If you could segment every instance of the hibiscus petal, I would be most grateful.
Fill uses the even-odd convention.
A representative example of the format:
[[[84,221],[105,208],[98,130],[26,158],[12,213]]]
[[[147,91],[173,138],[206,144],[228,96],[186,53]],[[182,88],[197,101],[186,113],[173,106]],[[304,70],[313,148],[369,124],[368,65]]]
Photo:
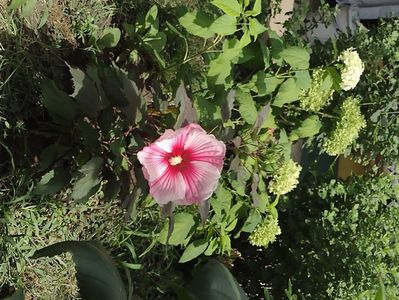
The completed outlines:
[[[149,182],[150,189],[150,193],[156,201],[158,203],[161,205],[167,204],[169,202],[173,202],[178,203],[184,200],[185,193],[185,188],[183,176],[180,172],[171,172],[170,170],[166,170],[162,176],[155,180]]]
[[[201,202],[210,198],[212,194],[217,187],[220,176],[220,172],[217,167],[207,162],[201,161],[195,161],[190,163],[188,167],[181,171],[183,177],[185,189],[185,197],[183,201],[178,204],[189,205]]]
[[[143,171],[145,178],[149,181],[153,181],[162,175],[163,175],[168,166],[167,156],[170,155],[155,144],[152,144],[137,153],[138,159],[143,166]]]
[[[217,169],[221,170],[223,166],[223,162],[225,154],[226,148],[224,143],[217,140],[213,135],[209,135],[201,128],[192,127],[186,138],[184,146],[186,150],[190,152],[190,161],[200,161],[207,162],[212,165],[217,167]]]

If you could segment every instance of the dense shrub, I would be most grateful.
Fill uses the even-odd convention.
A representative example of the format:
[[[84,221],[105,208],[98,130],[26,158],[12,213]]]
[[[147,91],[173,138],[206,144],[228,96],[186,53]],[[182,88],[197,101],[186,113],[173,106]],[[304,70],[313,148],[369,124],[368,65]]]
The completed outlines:
[[[282,232],[281,243],[272,250],[280,253],[275,271],[287,280],[292,277],[294,285],[307,297],[313,299],[373,299],[380,276],[385,283],[388,299],[394,299],[399,297],[398,281],[399,250],[398,245],[397,225],[399,221],[399,188],[392,185],[392,178],[388,176],[373,178],[358,177],[347,183],[334,180],[292,195],[287,203],[285,213],[280,215]]]

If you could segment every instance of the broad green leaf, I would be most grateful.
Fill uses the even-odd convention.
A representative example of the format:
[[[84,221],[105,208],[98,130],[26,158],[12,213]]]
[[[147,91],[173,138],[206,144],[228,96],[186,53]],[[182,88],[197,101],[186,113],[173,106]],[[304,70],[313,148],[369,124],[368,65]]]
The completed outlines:
[[[189,284],[186,289],[193,299],[222,300],[244,300],[248,299],[241,287],[226,267],[216,260],[209,260],[206,264],[195,271],[193,279]]]
[[[9,6],[8,5],[8,9],[13,10],[17,9],[26,3],[29,0],[12,0]]]
[[[169,219],[165,224],[157,240],[162,244],[179,245],[184,245],[191,231],[193,230],[196,223],[192,214],[181,212],[183,213],[178,213],[174,215],[174,226],[173,231],[167,243],[167,239],[169,224]]]
[[[242,8],[240,4],[236,1],[238,0],[212,0],[211,3],[212,4],[220,9],[225,13],[228,15],[235,17],[236,17],[240,16]]]
[[[280,53],[281,58],[285,61],[294,69],[308,69],[309,67],[310,54],[309,53],[306,49],[299,47],[293,46],[295,47],[290,47],[283,50]]]
[[[202,12],[194,10],[193,12],[188,12],[183,16],[179,18],[179,23],[190,33],[197,36],[207,39],[213,36],[215,34],[209,29],[214,21],[211,16]]]
[[[60,121],[59,119],[66,121],[72,121],[75,117],[77,113],[77,106],[73,99],[65,93],[57,88],[55,84],[52,80],[44,79],[41,85],[41,88],[43,97],[42,100],[44,105],[52,116]]]
[[[79,104],[79,109],[86,115],[92,118],[96,118],[97,113],[100,108],[104,108],[107,101],[105,98],[105,94],[101,94],[98,90],[99,82],[94,82],[87,74],[80,70],[75,68],[70,68],[70,72],[72,76],[72,80],[74,85],[74,92],[72,95]],[[92,71],[96,73],[96,70]]]
[[[209,256],[213,254],[218,248],[219,246],[219,242],[217,238],[212,238],[210,242],[209,241],[209,245],[204,253],[204,255]]]
[[[251,124],[255,124],[258,113],[256,108],[255,103],[250,93],[242,90],[238,89],[236,94],[236,98],[239,104],[239,111],[242,117],[247,123]]]
[[[24,290],[21,288],[17,288],[15,292],[11,295],[1,299],[5,300],[25,300]]]
[[[195,98],[195,103],[194,101],[196,111],[199,113],[199,120],[201,124],[205,127],[212,127],[221,122],[222,117],[221,114],[221,110],[220,106],[213,103],[204,98],[204,97],[199,96]]]
[[[237,29],[237,25],[236,18],[229,15],[222,15],[214,21],[210,27],[210,30],[222,36],[234,34]]]
[[[239,42],[238,48],[242,49],[243,48],[250,44],[251,42],[250,33],[247,29],[247,31],[244,31],[244,33]]]
[[[258,210],[252,209],[249,214],[249,215],[244,224],[241,230],[241,231],[251,233],[255,228],[262,220],[262,216],[260,214]]]
[[[255,0],[255,2],[252,10],[246,11],[245,14],[249,16],[255,16],[259,15],[262,11],[262,0]]]
[[[273,103],[273,105],[278,107],[282,107],[284,104],[293,102],[297,100],[298,100],[298,96],[300,92],[300,90],[297,86],[295,82],[295,79],[291,78],[289,78],[283,83],[282,83],[280,87]]]
[[[94,157],[84,165],[80,168],[79,172],[85,175],[80,179],[76,181],[73,187],[72,194],[72,198],[77,201],[83,202],[88,200],[88,198],[94,194],[97,190],[98,186],[101,181],[101,172],[103,164],[103,159],[100,157]]]
[[[57,170],[52,170],[44,175],[42,177],[39,183],[34,187],[33,193],[37,195],[52,195],[58,192],[63,188],[70,182],[71,178],[69,172],[63,169],[55,169]]]
[[[318,117],[319,116],[313,115],[304,120],[299,126],[299,127],[293,130],[290,135],[289,138],[290,141],[294,141],[300,138],[311,137],[319,133],[320,130],[322,126],[322,124]]]
[[[143,37],[143,42],[147,45],[154,51],[158,52],[158,53],[162,51],[166,44],[167,40],[166,34],[162,32],[157,32],[157,33],[153,35],[147,34]]]
[[[239,166],[237,170],[235,171],[231,171],[231,177],[230,181],[232,186],[238,194],[242,196],[246,196],[246,184],[250,177],[250,174],[244,166]]]
[[[269,30],[268,33],[269,38],[271,45],[271,56],[273,60],[273,62],[277,64],[278,65],[282,65],[283,61],[283,60],[280,54],[284,49],[284,43],[282,39],[278,36],[276,32]]]
[[[97,42],[98,47],[101,49],[108,48],[112,48],[116,46],[120,40],[121,34],[120,30],[117,28],[107,28],[105,29],[104,30],[102,36]]]
[[[273,93],[276,89],[283,81],[284,80],[279,78],[272,76],[274,77],[270,77],[270,74],[266,74],[265,83],[266,84],[266,88],[265,95],[267,95]]]
[[[90,241],[67,241],[54,244],[39,250],[34,253],[33,258],[50,257],[61,254],[66,252],[70,252],[76,265],[77,279],[80,293],[83,299],[88,300],[127,300],[127,297],[124,285],[119,273],[114,264],[111,258],[103,246],[96,242]]]
[[[256,41],[256,37],[267,30],[268,29],[255,18],[249,18],[249,31],[250,35],[254,36]]]
[[[37,0],[27,0],[25,4],[22,9],[21,13],[21,17],[29,17],[33,12],[37,5]]]
[[[188,245],[182,255],[179,261],[179,263],[184,263],[189,261],[197,257],[203,253],[207,248],[209,243],[205,240],[196,240]]]
[[[295,72],[295,78],[297,87],[303,90],[306,90],[310,88],[311,86],[312,80],[311,78],[308,70],[301,70]]]
[[[231,60],[226,58],[222,56],[224,55],[219,55],[219,57],[214,60],[210,62],[208,71],[207,75],[211,84],[216,85],[222,85],[226,83],[226,78],[230,75],[232,68]]]
[[[153,5],[149,10],[146,15],[145,18],[145,24],[144,26],[146,29],[152,27],[150,26],[155,26],[157,30],[158,28],[158,22],[157,18],[158,14],[158,9],[157,5]]]

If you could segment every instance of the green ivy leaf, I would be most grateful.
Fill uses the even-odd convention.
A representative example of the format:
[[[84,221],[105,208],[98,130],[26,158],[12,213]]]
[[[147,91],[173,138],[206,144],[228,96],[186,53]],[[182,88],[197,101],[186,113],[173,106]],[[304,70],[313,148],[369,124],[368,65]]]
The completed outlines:
[[[187,243],[187,239],[191,231],[193,230],[196,223],[192,214],[181,212],[183,213],[178,213],[174,215],[174,226],[173,231],[170,237],[168,243],[167,238],[169,226],[169,219],[165,224],[159,235],[158,240],[161,244],[179,245],[183,245]]]
[[[290,141],[294,141],[300,138],[309,137],[311,137],[319,133],[320,130],[322,126],[322,124],[318,117],[319,116],[314,115],[309,117],[302,122],[299,127],[293,130],[290,135],[289,138]]]
[[[237,25],[236,18],[229,15],[222,15],[214,21],[210,27],[210,30],[220,35],[224,36],[234,34],[237,29]]]
[[[239,111],[244,120],[248,123],[253,125],[256,121],[258,113],[256,108],[255,103],[250,93],[242,90],[243,89],[238,89],[236,95],[236,100],[238,101],[239,105]]]
[[[80,168],[79,172],[85,175],[80,179],[76,181],[73,187],[72,194],[72,198],[77,201],[81,202],[85,202],[91,196],[96,192],[101,181],[101,172],[103,164],[103,159],[100,157],[94,157]]]
[[[240,4],[236,1],[238,0],[227,0],[229,1],[223,0],[212,0],[211,3],[212,4],[220,9],[225,13],[228,15],[235,17],[236,17],[240,16],[242,8]]]
[[[179,263],[184,263],[189,261],[197,257],[203,253],[207,248],[209,243],[205,240],[197,240],[189,244],[183,253],[179,261]]]
[[[309,53],[306,49],[294,46],[295,47],[290,47],[283,50],[280,53],[281,58],[285,61],[294,69],[308,69],[309,67],[310,54]]]
[[[262,217],[258,210],[252,209],[249,214],[249,215],[244,224],[241,230],[241,231],[249,233],[251,233],[255,228],[262,220]]]
[[[285,104],[288,103],[298,100],[298,96],[300,92],[300,90],[297,86],[294,78],[289,78],[283,83],[282,83],[280,87],[273,103],[274,106],[281,107]]]
[[[179,23],[190,33],[196,36],[203,37],[201,38],[207,39],[213,36],[215,34],[209,29],[214,21],[211,16],[199,11],[195,10],[192,12],[187,12],[186,14],[179,18]]]

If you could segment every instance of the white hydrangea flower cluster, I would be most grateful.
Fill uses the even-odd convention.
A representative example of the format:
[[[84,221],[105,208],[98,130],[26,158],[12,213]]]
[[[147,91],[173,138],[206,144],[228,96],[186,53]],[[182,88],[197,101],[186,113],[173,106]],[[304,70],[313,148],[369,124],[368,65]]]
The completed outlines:
[[[311,87],[307,90],[303,90],[298,97],[300,101],[300,105],[304,110],[318,112],[324,107],[328,105],[333,95],[334,91],[332,88],[332,80],[328,81],[325,75],[325,70],[321,69],[316,69],[312,75],[312,82]]]
[[[268,216],[261,224],[257,225],[257,226],[251,234],[250,233],[249,240],[250,244],[251,244],[258,247],[265,247],[265,248],[270,244],[276,241],[276,236],[281,234],[281,229],[278,223],[278,219],[274,217],[270,216]]]
[[[341,88],[346,91],[350,90],[356,87],[364,70],[364,65],[358,54],[356,50],[352,48],[349,48],[341,53],[338,59],[339,61],[343,62],[344,65],[341,71],[341,77],[342,81],[341,84]]]
[[[291,159],[290,160],[284,161],[281,167],[277,170],[276,174],[274,174],[273,178],[269,184],[268,188],[270,192],[276,195],[281,195],[286,194],[291,191],[296,187],[299,182],[298,178],[302,169],[301,166],[296,163]]]
[[[327,154],[334,156],[344,153],[346,149],[358,136],[360,130],[366,126],[366,122],[364,117],[361,113],[360,106],[360,102],[357,98],[348,97],[343,103],[340,110],[340,118],[337,122],[334,129],[323,146],[323,147]]]

